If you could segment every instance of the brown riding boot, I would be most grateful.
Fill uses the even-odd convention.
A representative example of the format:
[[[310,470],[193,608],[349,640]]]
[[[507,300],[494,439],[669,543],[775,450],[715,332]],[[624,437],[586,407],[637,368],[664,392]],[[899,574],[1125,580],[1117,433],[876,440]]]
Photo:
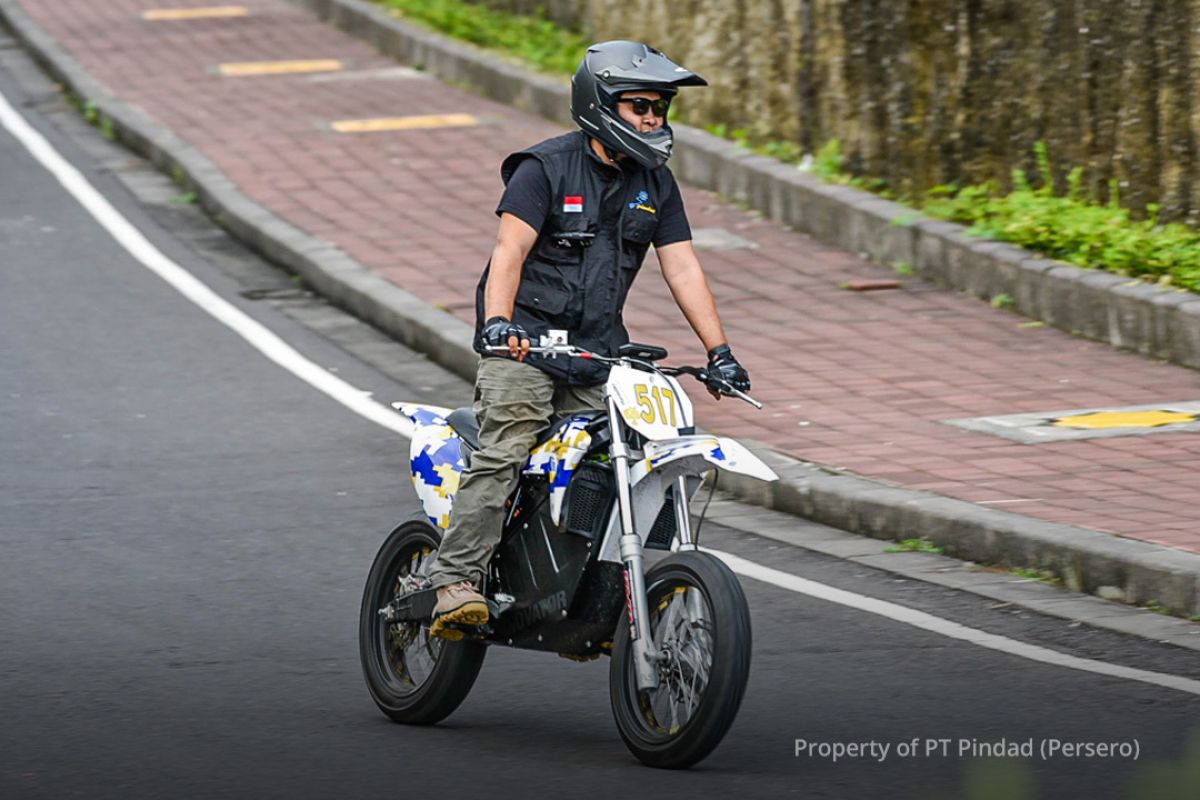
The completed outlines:
[[[452,640],[458,640],[464,638],[464,632],[447,626],[448,622],[458,625],[478,626],[486,624],[490,618],[486,599],[478,592],[473,584],[467,580],[437,588],[437,600],[430,629],[430,635]]]

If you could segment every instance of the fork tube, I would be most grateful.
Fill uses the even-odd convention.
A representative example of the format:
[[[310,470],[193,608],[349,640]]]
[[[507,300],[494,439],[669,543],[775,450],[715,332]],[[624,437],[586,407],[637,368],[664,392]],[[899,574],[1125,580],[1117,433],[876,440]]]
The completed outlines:
[[[676,479],[674,497],[674,510],[677,534],[679,538],[679,550],[698,550],[698,544],[694,539],[690,524],[690,516],[687,493],[687,476],[681,475]]]
[[[629,450],[623,439],[623,424],[613,397],[608,397],[609,418],[612,434],[611,453],[617,485],[618,503],[621,524],[620,555],[625,567],[626,596],[636,681],[639,691],[652,689],[659,685],[656,666],[656,655],[652,650],[652,643],[647,635],[649,615],[644,574],[643,544],[634,529],[629,478]]]

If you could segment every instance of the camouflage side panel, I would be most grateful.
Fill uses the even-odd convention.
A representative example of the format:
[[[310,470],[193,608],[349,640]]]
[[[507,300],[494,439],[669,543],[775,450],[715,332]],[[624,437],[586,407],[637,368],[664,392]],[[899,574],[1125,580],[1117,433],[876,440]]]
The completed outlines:
[[[551,518],[554,523],[558,524],[567,487],[576,469],[590,446],[591,436],[586,430],[591,420],[583,417],[574,417],[563,423],[553,437],[532,451],[523,473],[545,475],[550,487]]]

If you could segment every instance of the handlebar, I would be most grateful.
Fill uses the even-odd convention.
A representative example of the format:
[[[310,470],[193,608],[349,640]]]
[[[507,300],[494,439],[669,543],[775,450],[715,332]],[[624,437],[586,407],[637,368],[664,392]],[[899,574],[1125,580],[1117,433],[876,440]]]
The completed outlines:
[[[691,375],[708,387],[716,389],[721,394],[736,397],[752,405],[760,411],[764,405],[747,394],[737,389],[726,381],[710,373],[704,368],[692,366],[659,367],[652,363],[638,359],[602,356],[572,345],[564,344],[546,344],[529,347],[529,353],[542,355],[553,358],[560,355],[598,361],[613,364],[623,361],[632,361],[646,366],[665,375],[671,376],[684,374]],[[485,349],[498,355],[511,353],[511,348],[504,345],[486,346]]]

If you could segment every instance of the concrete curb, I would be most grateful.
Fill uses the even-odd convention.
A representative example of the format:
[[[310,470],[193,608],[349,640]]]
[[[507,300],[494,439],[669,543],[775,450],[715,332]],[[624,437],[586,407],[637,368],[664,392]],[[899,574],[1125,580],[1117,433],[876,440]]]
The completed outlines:
[[[1066,331],[1185,366],[1200,368],[1200,296],[1043,258],[1015,246],[970,236],[963,226],[930,218],[917,211],[853,188],[828,183],[698,129],[678,123],[672,169],[679,179],[754,207],[771,218],[829,243],[889,266],[907,265],[929,282],[987,300],[1006,297],[1005,307]],[[398,21],[370,0],[286,0],[373,44],[382,53],[423,67],[449,83],[468,86],[491,98],[571,127],[568,86],[422,28]]]
[[[925,537],[956,558],[1008,567],[1028,567],[1050,571],[1062,578],[1066,587],[1138,605],[1152,601],[1187,615],[1200,613],[1200,555],[1154,545],[1088,529],[1026,517],[920,491],[891,487],[863,478],[824,469],[751,442],[745,443],[781,476],[779,482],[767,483],[734,473],[721,473],[719,485],[738,499],[865,536],[889,540]]]
[[[729,473],[720,482],[741,499],[865,535],[887,539],[923,535],[956,556],[976,561],[1052,569],[1078,590],[1093,591],[1114,586],[1128,603],[1155,601],[1182,614],[1200,614],[1200,556],[1078,528],[1031,519],[917,491],[889,487],[862,478],[830,472],[755,444],[754,451],[781,475],[779,483],[769,484]],[[473,380],[477,358],[470,348],[471,327],[368,271],[340,250],[295,228],[246,197],[211,161],[140,111],[117,99],[32,21],[15,0],[0,0],[0,19],[49,74],[97,112],[124,143],[196,193],[205,210],[233,234],[270,259],[298,273],[330,300],[468,380]],[[355,0],[289,0],[313,8],[330,10],[351,32],[364,25],[373,40],[421,54],[427,67],[471,59],[461,74],[511,75],[512,66],[495,63],[437,35],[400,25],[373,5]],[[515,92],[512,102],[519,107],[564,107],[562,89],[543,85]],[[779,173],[783,165],[740,151],[723,141],[689,129],[680,138],[701,137],[700,145],[718,144],[738,161]],[[713,155],[703,166],[738,182],[739,167]],[[840,186],[811,185],[811,192],[834,199],[858,193]],[[700,148],[684,148],[685,158],[700,159]],[[872,198],[877,214],[883,202]],[[788,178],[805,182],[809,179],[792,174]]]

